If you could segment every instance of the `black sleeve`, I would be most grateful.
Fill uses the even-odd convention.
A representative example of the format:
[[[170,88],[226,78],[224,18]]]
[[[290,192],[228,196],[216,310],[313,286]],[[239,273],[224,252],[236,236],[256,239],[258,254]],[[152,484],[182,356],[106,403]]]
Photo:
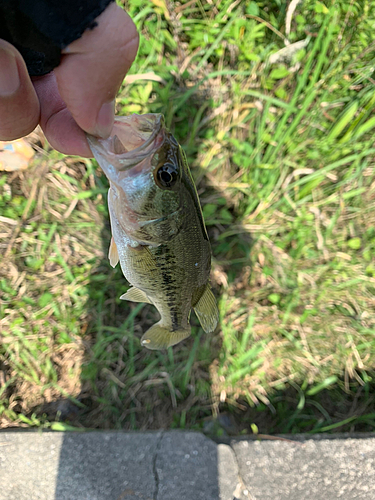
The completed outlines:
[[[43,75],[49,72],[60,63],[62,49],[82,35],[85,29],[96,27],[95,20],[113,0],[0,0],[0,37],[14,45],[20,52],[25,60],[30,75],[35,76]]]

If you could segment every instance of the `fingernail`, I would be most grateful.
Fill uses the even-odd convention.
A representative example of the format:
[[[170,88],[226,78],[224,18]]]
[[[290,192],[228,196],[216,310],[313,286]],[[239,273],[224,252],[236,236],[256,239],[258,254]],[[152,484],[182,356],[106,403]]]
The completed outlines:
[[[12,52],[5,48],[0,45],[0,96],[5,97],[9,96],[16,92],[20,85],[20,81],[16,59]]]
[[[111,102],[103,104],[98,114],[97,121],[95,129],[96,135],[102,138],[108,138],[112,130],[114,122],[115,104],[115,99]]]

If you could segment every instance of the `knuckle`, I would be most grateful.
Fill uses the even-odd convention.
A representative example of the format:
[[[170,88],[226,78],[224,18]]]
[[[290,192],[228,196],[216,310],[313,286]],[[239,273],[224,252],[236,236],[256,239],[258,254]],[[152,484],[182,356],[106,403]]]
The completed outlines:
[[[112,43],[107,47],[112,49],[110,50],[125,52],[127,55],[127,59],[134,59],[138,50],[139,42],[139,35],[136,27],[134,23],[127,13],[121,9],[117,12],[117,16],[113,19],[112,34]]]

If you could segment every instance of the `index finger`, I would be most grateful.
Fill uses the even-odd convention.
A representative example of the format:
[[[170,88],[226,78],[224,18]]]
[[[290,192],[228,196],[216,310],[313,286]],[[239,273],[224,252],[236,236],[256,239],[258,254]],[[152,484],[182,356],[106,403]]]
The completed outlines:
[[[85,31],[82,37],[71,44],[64,50],[61,63],[55,70],[58,88],[61,96],[77,124],[88,133],[102,137],[107,137],[110,133],[113,124],[114,112],[114,100],[122,82],[136,55],[138,47],[139,39],[134,23],[125,11],[113,3],[97,18],[97,25],[94,29]]]

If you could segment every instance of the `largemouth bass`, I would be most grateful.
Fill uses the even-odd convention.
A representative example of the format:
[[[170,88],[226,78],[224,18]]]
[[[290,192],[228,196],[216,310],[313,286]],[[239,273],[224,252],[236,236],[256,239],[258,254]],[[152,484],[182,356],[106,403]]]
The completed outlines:
[[[110,182],[108,200],[112,237],[109,253],[110,264],[114,267],[120,262],[122,272],[132,286],[120,299],[154,304],[162,318],[144,334],[141,340],[142,345],[150,349],[163,349],[178,343],[190,335],[191,328],[189,322],[190,313],[193,308],[205,332],[213,332],[218,322],[218,309],[209,282],[211,259],[210,246],[196,189],[182,148],[166,127],[162,114],[134,115],[127,117],[116,117],[111,137],[103,140],[88,135],[89,144],[94,155]]]

